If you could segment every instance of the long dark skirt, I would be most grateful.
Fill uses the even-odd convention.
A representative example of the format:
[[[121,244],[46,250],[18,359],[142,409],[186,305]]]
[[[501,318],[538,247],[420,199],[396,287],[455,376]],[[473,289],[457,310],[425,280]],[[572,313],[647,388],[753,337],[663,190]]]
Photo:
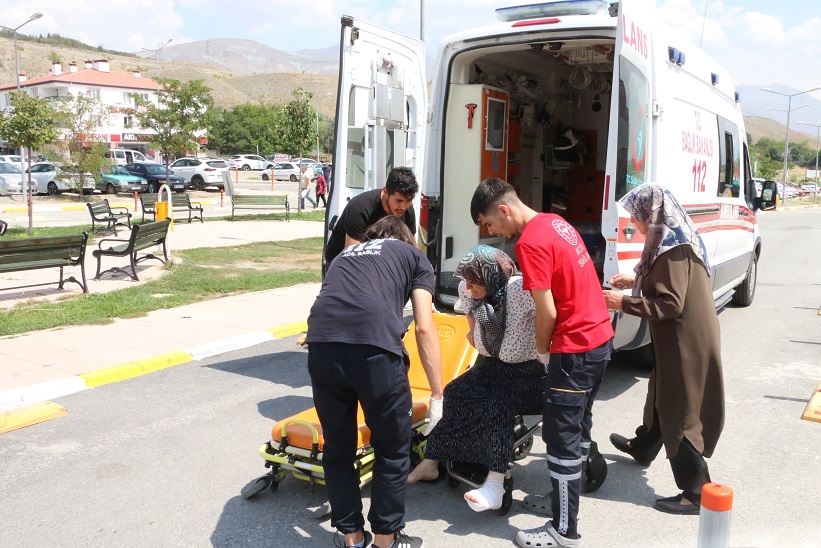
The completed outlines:
[[[426,458],[444,461],[474,463],[486,466],[489,470],[502,473],[506,472],[514,441],[514,420],[517,414],[542,410],[545,372],[544,366],[536,360],[514,364],[510,364],[480,355],[472,368],[448,384],[444,390],[443,417],[427,439]]]

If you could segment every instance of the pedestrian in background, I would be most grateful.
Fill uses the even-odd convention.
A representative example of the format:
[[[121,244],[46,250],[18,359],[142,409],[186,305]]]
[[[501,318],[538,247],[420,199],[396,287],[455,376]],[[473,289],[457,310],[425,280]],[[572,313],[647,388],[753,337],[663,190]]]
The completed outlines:
[[[323,166],[322,173],[325,179],[327,184],[330,184],[331,180],[331,172],[332,168],[331,167],[326,160],[323,164]]]
[[[592,406],[611,356],[613,331],[597,274],[582,238],[572,225],[558,215],[537,212],[522,202],[511,185],[500,179],[492,178],[481,181],[473,196],[470,206],[472,221],[485,227],[491,234],[509,238],[520,235],[515,247],[523,278],[523,289],[530,291],[536,306],[535,333],[538,360],[548,365],[543,418],[543,437],[547,447],[547,461],[552,487],[552,520],[542,528],[518,531],[516,542],[524,548],[542,546],[581,546],[577,525],[580,492],[588,474],[596,474],[603,480],[606,473],[606,462],[602,457],[592,461]],[[529,495],[524,506],[539,513],[541,495]],[[594,461],[598,470],[591,469]]]
[[[316,196],[316,202],[318,206],[320,199],[322,200],[322,207],[325,208],[327,207],[326,197],[327,189],[326,179],[322,173],[319,173],[316,180],[315,190]]]
[[[305,200],[312,202],[314,210],[316,207],[316,201],[310,196],[310,187],[313,171],[303,165],[301,167],[301,172],[299,184],[299,210],[305,209]]]
[[[614,433],[609,439],[617,449],[628,454],[641,465],[649,466],[664,445],[680,495],[656,500],[655,507],[662,512],[699,515],[702,486],[711,481],[705,457],[712,455],[724,425],[724,395],[720,348],[719,324],[714,304],[706,247],[688,215],[669,191],[656,184],[642,184],[619,201],[631,215],[631,222],[645,238],[644,247],[634,275],[618,274],[609,281],[615,289],[632,289],[632,297],[610,289],[604,293],[608,308],[625,312],[648,320],[654,351],[655,364],[649,380],[643,422],[631,440]]]

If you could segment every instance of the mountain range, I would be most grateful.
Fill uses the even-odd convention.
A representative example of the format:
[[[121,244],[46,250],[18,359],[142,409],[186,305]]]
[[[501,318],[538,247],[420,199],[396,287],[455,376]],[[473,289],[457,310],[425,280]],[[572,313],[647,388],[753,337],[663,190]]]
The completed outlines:
[[[143,57],[105,53],[113,70],[128,72],[138,68],[147,77],[161,76],[182,80],[201,79],[211,88],[215,106],[227,108],[246,103],[284,103],[291,99],[291,91],[298,86],[320,98],[329,90],[337,90],[339,45],[293,52],[279,50],[252,40],[224,38],[206,40],[170,45],[162,49],[159,55],[146,53]],[[816,128],[798,122],[821,123],[821,101],[809,94],[775,83],[763,86],[753,85],[737,85],[748,134],[755,140],[765,136],[783,141],[788,101],[786,95],[796,95],[791,99],[790,142],[802,141],[815,146]],[[33,77],[48,75],[52,60],[59,59],[66,66],[70,61],[81,62],[101,55],[92,49],[80,50],[35,42],[21,41],[19,50],[21,71]],[[15,65],[13,41],[0,37],[0,83],[13,82]],[[316,99],[315,104],[324,116],[333,116],[335,101]],[[426,60],[426,77],[433,79],[434,59],[429,56]],[[766,92],[761,88],[769,88],[778,93]]]

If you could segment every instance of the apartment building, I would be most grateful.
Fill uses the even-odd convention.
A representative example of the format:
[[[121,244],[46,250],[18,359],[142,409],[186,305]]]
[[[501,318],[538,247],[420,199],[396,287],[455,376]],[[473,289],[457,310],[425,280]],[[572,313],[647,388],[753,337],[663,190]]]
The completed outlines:
[[[20,89],[33,97],[40,97],[52,100],[64,100],[70,95],[82,94],[99,99],[102,103],[110,108],[111,114],[108,119],[101,122],[98,138],[110,148],[126,148],[138,150],[151,159],[155,156],[147,141],[154,132],[140,127],[133,113],[135,106],[131,93],[141,94],[144,98],[156,103],[156,95],[159,84],[152,79],[142,77],[138,70],[129,73],[112,71],[108,60],[103,59],[92,61],[85,61],[82,69],[74,62],[69,63],[68,68],[65,72],[60,62],[54,62],[49,75],[35,78],[27,78],[24,74],[20,74]],[[16,81],[9,84],[0,85],[0,108],[5,109],[10,108],[10,92],[16,91]],[[11,150],[7,142],[1,141],[0,148]]]

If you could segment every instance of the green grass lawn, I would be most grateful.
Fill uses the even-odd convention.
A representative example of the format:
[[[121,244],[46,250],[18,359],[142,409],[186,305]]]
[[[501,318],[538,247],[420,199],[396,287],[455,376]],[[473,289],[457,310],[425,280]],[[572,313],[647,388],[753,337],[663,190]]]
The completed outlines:
[[[104,324],[110,323],[116,318],[129,318],[138,317],[154,310],[176,307],[214,298],[287,286],[321,281],[321,267],[322,237],[280,242],[260,242],[233,247],[205,248],[176,251],[174,255],[182,259],[182,264],[167,265],[169,272],[161,277],[136,286],[107,293],[75,295],[63,300],[21,306],[0,312],[0,335],[9,335],[62,326]],[[72,231],[41,233],[36,235],[77,234],[77,226]]]

